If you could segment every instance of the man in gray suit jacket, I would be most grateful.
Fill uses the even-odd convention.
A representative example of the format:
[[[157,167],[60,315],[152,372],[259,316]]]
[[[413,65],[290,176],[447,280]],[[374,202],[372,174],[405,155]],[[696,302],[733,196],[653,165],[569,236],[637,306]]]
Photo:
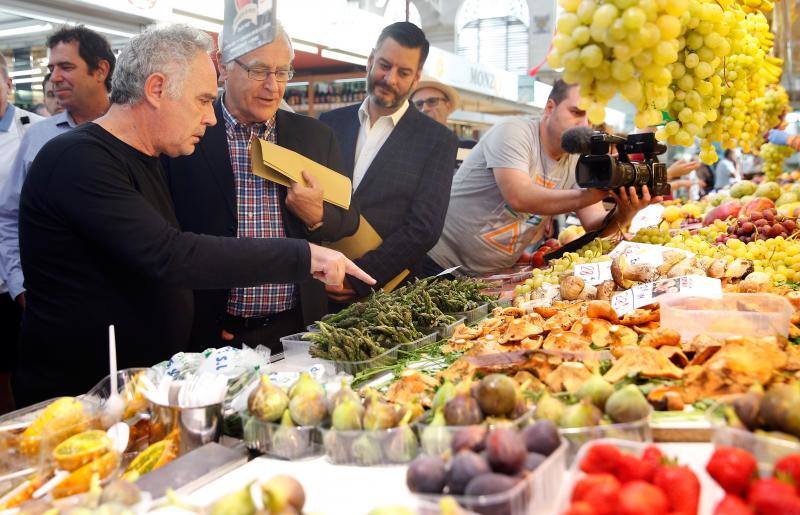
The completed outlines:
[[[446,214],[458,142],[452,131],[416,110],[407,100],[417,85],[429,48],[425,35],[415,24],[399,22],[384,28],[368,60],[367,71],[368,96],[363,103],[331,111],[322,115],[319,119],[333,128],[342,150],[346,173],[352,177],[355,200],[363,216],[375,229],[383,240],[381,246],[354,261],[377,280],[376,288],[383,286],[407,268],[416,276],[421,272],[421,262],[440,236]],[[336,302],[348,302],[369,294],[371,287],[348,275],[343,287],[328,287],[329,297]]]

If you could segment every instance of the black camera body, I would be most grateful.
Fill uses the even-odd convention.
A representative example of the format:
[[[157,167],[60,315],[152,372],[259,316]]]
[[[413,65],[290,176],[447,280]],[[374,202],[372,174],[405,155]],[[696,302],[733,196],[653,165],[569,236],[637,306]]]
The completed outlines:
[[[652,196],[668,195],[672,192],[668,181],[666,165],[657,161],[657,156],[667,151],[664,145],[657,143],[653,133],[632,134],[627,137],[617,136],[595,131],[589,137],[588,150],[584,144],[576,169],[576,182],[581,188],[612,189],[634,186],[639,194],[645,184]],[[618,158],[609,154],[611,144],[615,145],[618,152]],[[631,159],[632,154],[637,159]]]

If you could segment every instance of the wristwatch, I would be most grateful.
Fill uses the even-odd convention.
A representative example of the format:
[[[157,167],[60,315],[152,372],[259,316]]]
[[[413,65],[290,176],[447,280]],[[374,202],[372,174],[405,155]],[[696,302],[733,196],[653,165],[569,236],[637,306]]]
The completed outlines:
[[[316,231],[318,229],[323,225],[323,221],[320,221],[310,226],[307,226],[307,230],[310,232]]]

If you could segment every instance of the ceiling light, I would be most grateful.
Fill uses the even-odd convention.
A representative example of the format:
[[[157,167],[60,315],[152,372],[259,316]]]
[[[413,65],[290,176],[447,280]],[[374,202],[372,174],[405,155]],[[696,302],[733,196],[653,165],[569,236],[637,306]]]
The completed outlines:
[[[317,46],[304,43],[293,40],[292,42],[292,46],[295,51],[300,51],[310,53],[317,55],[319,54],[319,49]]]
[[[367,62],[367,58],[362,57],[347,53],[337,51],[333,50],[323,49],[320,54],[323,57],[328,58],[363,66],[366,66]]]
[[[45,23],[46,24],[28,25],[0,30],[0,38],[17,36],[21,35],[45,32],[49,31],[53,29],[53,25],[49,23]]]
[[[42,70],[39,68],[34,68],[32,69],[12,71],[8,75],[13,78],[37,75],[42,75]]]

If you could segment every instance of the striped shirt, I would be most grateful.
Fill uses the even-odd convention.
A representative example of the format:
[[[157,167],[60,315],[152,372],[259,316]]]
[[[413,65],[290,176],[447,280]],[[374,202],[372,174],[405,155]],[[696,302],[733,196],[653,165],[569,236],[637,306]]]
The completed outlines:
[[[247,125],[238,122],[227,109],[223,100],[222,107],[228,143],[230,160],[234,174],[237,203],[237,236],[241,238],[280,238],[286,236],[281,211],[279,185],[253,174],[249,148],[251,138],[258,137],[276,144],[277,127],[274,116],[266,122]],[[230,290],[227,307],[228,314],[241,317],[259,317],[282,312],[293,308],[297,302],[297,288],[295,284],[267,284],[248,288],[237,288]],[[268,262],[263,266],[271,266]]]

